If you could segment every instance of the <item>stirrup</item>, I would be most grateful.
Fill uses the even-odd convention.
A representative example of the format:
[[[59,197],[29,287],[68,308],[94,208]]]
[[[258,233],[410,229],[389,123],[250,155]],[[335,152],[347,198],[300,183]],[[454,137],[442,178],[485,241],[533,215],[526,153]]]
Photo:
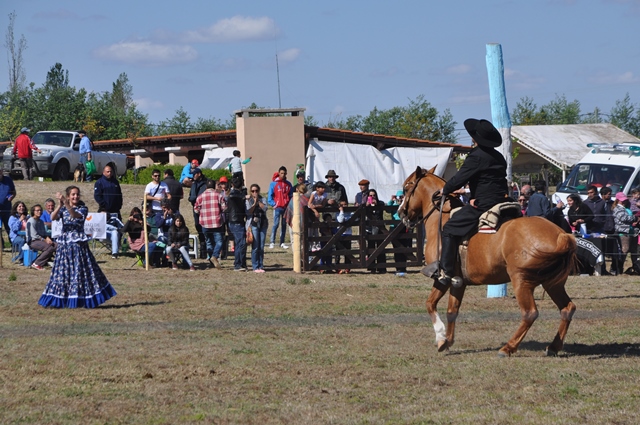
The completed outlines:
[[[421,273],[427,277],[430,278],[438,278],[440,269],[440,265],[439,261],[435,261],[431,263],[422,268]]]
[[[464,282],[464,281],[461,277],[457,276],[451,277],[446,274],[444,270],[441,270],[438,278],[438,282],[443,285],[445,286],[449,286],[450,285],[454,288],[459,288],[463,286]]]

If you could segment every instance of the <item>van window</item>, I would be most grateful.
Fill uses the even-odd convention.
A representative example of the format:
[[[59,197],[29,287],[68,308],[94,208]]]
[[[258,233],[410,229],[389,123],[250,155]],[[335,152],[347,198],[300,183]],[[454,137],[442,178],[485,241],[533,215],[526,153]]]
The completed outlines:
[[[600,188],[606,186],[611,188],[613,194],[624,189],[635,169],[629,166],[623,166],[604,164],[579,164],[574,167],[566,180],[558,187],[558,191],[586,194],[588,186],[592,185]]]

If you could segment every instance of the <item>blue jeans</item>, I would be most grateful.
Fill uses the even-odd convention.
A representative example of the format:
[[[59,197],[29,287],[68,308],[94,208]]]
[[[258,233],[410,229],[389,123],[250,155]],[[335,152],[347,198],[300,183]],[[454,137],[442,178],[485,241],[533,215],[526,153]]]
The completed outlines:
[[[159,266],[160,262],[163,251],[160,247],[157,247],[155,242],[149,242],[148,246],[149,248],[149,258],[150,264],[154,266]],[[144,259],[145,246],[143,245],[139,251]]]
[[[211,257],[219,258],[220,254],[223,244],[224,234],[220,228],[203,228],[203,232],[205,237],[207,250],[207,254]]]
[[[106,231],[110,238],[111,242],[111,247],[112,255],[117,255],[119,251],[120,234],[119,234],[118,230],[115,226],[108,224],[106,226]]]
[[[274,208],[274,217],[273,221],[274,221],[270,238],[270,243],[275,244],[276,234],[279,226],[281,225],[280,232],[280,244],[283,244],[285,240],[286,226],[287,226],[285,218],[285,214],[286,208]]]
[[[251,225],[251,229],[253,236],[254,240],[252,245],[251,258],[252,266],[253,270],[260,269],[264,269],[264,263],[263,265],[264,255],[264,250],[266,239],[268,224],[264,223],[266,224],[260,228]]]
[[[234,256],[234,269],[246,268],[246,246],[245,227],[243,224],[233,223],[229,223],[229,229],[232,234],[234,238],[235,245]]]

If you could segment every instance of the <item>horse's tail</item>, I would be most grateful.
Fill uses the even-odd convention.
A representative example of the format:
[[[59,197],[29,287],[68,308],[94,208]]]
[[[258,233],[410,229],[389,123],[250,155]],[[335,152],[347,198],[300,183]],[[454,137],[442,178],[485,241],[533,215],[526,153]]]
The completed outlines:
[[[541,282],[546,289],[560,282],[565,282],[569,275],[578,270],[577,247],[575,238],[572,234],[564,233],[558,233],[556,248],[554,251],[545,252],[536,250],[531,254],[535,259],[539,261],[538,265],[526,267],[520,270],[524,279],[530,282]]]

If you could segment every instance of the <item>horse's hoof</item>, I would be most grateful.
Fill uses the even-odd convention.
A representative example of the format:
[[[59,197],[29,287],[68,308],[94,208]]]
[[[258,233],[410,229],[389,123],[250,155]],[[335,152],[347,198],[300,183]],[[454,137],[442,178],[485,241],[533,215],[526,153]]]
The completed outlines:
[[[559,354],[548,347],[545,350],[545,355],[548,357],[557,357],[558,355]]]
[[[447,350],[449,349],[449,345],[448,340],[444,339],[437,342],[437,347],[438,352],[442,352]]]
[[[505,358],[510,357],[510,353],[500,350],[499,352],[498,350],[497,356],[500,358]]]

